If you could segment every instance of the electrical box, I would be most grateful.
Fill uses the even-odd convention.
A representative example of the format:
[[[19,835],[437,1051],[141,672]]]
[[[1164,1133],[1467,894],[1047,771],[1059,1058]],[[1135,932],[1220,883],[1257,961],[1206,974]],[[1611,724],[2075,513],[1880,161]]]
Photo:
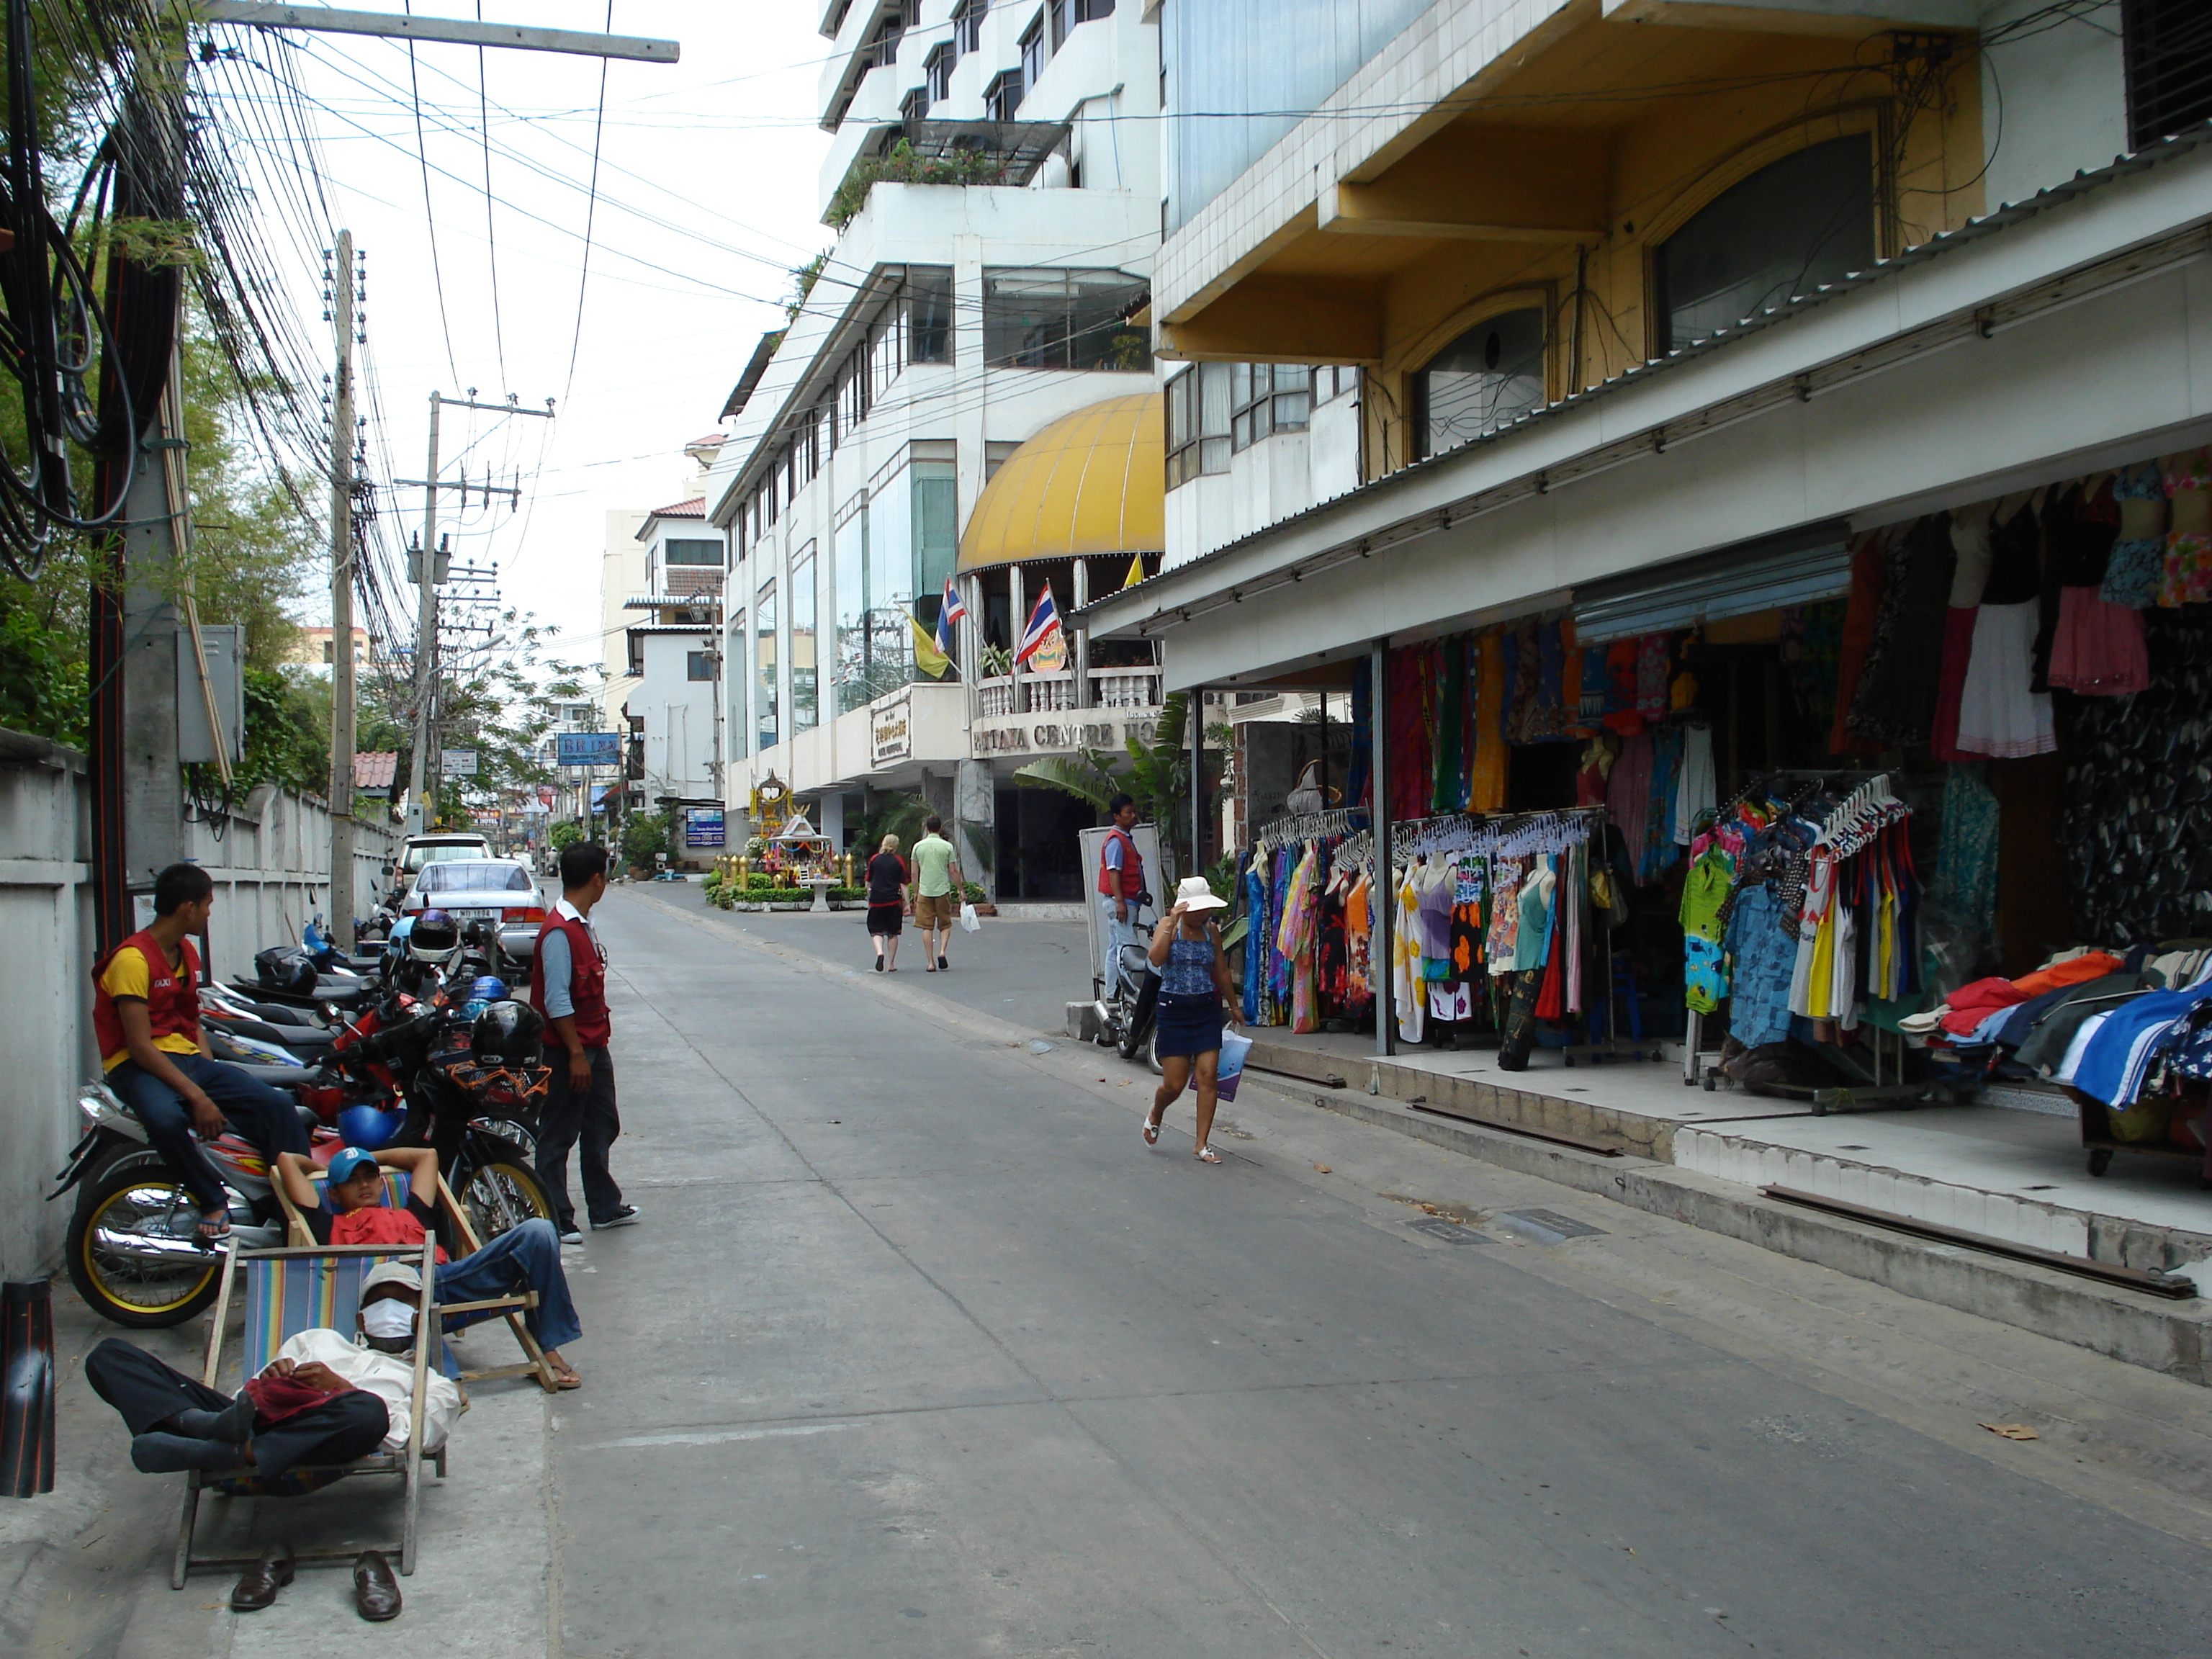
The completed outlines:
[[[442,544],[436,552],[432,563],[432,579],[434,586],[443,586],[449,580],[452,560],[450,552]],[[409,580],[418,586],[422,580],[421,549],[417,546],[410,549],[409,554]]]
[[[226,753],[234,765],[243,761],[243,629],[242,625],[204,625],[198,631],[209,683]],[[216,737],[210,728],[206,698],[202,687],[199,660],[193,651],[191,630],[180,626],[176,635],[177,663],[176,702],[179,762],[213,763],[216,757]]]

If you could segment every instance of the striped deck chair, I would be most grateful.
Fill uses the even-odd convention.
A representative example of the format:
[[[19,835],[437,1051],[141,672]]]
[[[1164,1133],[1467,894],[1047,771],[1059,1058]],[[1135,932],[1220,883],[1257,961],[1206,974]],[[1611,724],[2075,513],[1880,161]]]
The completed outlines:
[[[421,1273],[424,1288],[416,1329],[434,1330],[433,1249],[427,1242],[420,1251],[377,1245],[227,1251],[209,1340],[204,1382],[230,1394],[268,1364],[285,1340],[301,1331],[321,1328],[345,1332],[353,1329],[362,1281],[370,1268],[383,1260],[403,1261]],[[409,1443],[403,1452],[380,1452],[337,1466],[295,1469],[285,1478],[287,1492],[302,1492],[344,1477],[369,1474],[398,1475],[404,1487],[402,1536],[397,1549],[402,1574],[411,1574],[416,1553],[422,1463],[428,1458],[442,1480],[447,1471],[445,1449],[426,1455],[421,1447],[426,1415],[428,1344],[418,1341],[415,1357]],[[252,1559],[195,1556],[192,1548],[200,1496],[209,1486],[256,1496],[260,1483],[188,1472],[172,1578],[172,1589],[182,1589],[191,1570],[250,1566]],[[236,1385],[225,1388],[222,1348],[230,1304],[240,1276],[245,1281],[245,1323]],[[300,1549],[299,1559],[352,1560],[367,1547],[353,1542],[339,1549]]]
[[[526,1291],[502,1297],[443,1306],[444,1317],[501,1312],[526,1357],[522,1364],[467,1370],[441,1364],[444,1373],[463,1382],[485,1381],[526,1375],[533,1376],[548,1394],[557,1389],[557,1379],[522,1316],[523,1310],[536,1307],[536,1292]],[[435,1206],[452,1229],[456,1257],[471,1254],[483,1246],[465,1206],[459,1204],[441,1173]],[[313,1247],[314,1237],[279,1181],[273,1188],[287,1219],[288,1242],[295,1247]],[[410,1195],[410,1178],[404,1170],[383,1170],[386,1205],[404,1209]],[[310,1176],[319,1188],[326,1183],[326,1171],[318,1169]]]

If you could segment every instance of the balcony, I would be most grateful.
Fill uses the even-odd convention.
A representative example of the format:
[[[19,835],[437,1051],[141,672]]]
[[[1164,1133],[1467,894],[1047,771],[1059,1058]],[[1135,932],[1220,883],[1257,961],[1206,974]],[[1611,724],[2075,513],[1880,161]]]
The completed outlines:
[[[978,683],[979,717],[986,719],[1069,711],[1077,708],[1075,678],[1072,672],[988,678]],[[1152,668],[1098,671],[1089,674],[1089,708],[1117,709],[1157,709],[1161,701],[1159,670]]]

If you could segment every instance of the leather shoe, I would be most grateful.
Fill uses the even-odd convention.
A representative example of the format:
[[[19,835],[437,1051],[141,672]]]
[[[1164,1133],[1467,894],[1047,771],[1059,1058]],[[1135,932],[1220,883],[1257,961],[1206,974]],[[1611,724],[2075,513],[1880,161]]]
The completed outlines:
[[[264,1609],[273,1604],[281,1588],[293,1583],[296,1571],[296,1555],[289,1544],[276,1544],[263,1551],[258,1559],[244,1571],[234,1588],[229,1604],[233,1611],[243,1613]]]
[[[380,1551],[363,1552],[355,1565],[354,1577],[356,1607],[362,1620],[379,1623],[396,1618],[402,1609],[402,1595],[388,1559]]]

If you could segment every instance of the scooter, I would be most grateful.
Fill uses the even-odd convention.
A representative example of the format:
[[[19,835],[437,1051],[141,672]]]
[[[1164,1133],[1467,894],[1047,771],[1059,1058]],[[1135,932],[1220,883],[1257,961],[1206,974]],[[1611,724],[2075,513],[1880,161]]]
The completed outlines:
[[[1161,977],[1144,945],[1133,944],[1121,947],[1118,961],[1109,963],[1109,982],[1097,988],[1094,1007],[1098,1030],[1097,1042],[1114,1048],[1123,1060],[1134,1060],[1141,1053],[1154,1074],[1161,1070],[1155,1046],[1155,1008]],[[1152,902],[1150,894],[1140,894],[1136,902],[1135,932],[1148,936],[1143,909]]]

